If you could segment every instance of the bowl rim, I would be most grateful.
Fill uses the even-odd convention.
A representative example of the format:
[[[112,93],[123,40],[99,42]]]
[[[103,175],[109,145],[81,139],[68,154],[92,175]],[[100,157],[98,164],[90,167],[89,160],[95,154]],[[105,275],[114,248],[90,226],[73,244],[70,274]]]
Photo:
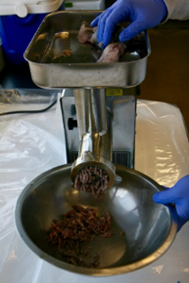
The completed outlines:
[[[144,267],[150,264],[162,256],[169,248],[172,244],[176,235],[177,231],[177,224],[169,209],[169,214],[171,218],[171,224],[169,232],[165,240],[158,249],[148,256],[142,259],[124,266],[115,267],[107,268],[91,268],[76,266],[72,265],[60,260],[53,257],[42,250],[36,245],[32,241],[25,231],[21,219],[21,211],[22,205],[26,195],[32,190],[32,185],[48,174],[63,169],[71,169],[71,164],[67,164],[65,165],[57,166],[41,174],[30,182],[23,190],[19,196],[16,204],[14,218],[14,223],[18,234],[26,246],[37,255],[42,259],[50,263],[55,266],[68,271],[84,275],[93,276],[98,276],[100,277],[105,276],[109,276],[122,274],[134,271]],[[156,186],[156,188],[160,191],[164,189],[152,179],[144,174],[134,169],[131,169],[120,165],[116,165],[116,169],[120,170],[124,170],[132,174],[140,176],[144,178],[149,182]]]

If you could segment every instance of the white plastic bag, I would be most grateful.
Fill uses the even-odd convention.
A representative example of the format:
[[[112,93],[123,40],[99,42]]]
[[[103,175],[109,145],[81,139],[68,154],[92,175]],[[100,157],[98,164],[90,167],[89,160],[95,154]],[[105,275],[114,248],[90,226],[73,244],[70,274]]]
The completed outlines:
[[[0,117],[0,240],[0,283],[105,283],[124,282],[143,283],[149,282],[158,283],[171,283],[179,281],[189,283],[189,275],[187,271],[189,267],[189,243],[188,239],[189,229],[188,224],[183,227],[169,251],[154,263],[136,272],[106,278],[95,278],[76,274],[62,270],[46,262],[35,255],[22,241],[15,230],[14,221],[14,210],[17,199],[20,193],[29,182],[44,171],[62,164],[66,163],[66,154],[62,121],[59,99],[61,95],[57,93],[57,104],[46,112],[38,114],[21,114],[4,116]],[[180,111],[174,106],[165,103],[139,100],[137,106],[136,138],[135,153],[135,169],[144,173],[163,185],[171,186],[182,176],[189,173],[189,148],[188,141]],[[7,111],[39,109],[49,105],[52,97],[43,102],[46,97],[34,104],[34,95],[28,94],[28,100],[19,104],[19,95],[16,101],[0,102],[0,111]]]

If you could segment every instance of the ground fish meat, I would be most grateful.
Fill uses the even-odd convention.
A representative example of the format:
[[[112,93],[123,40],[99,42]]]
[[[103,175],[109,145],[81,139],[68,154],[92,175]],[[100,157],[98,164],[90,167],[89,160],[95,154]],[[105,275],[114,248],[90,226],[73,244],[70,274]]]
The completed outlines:
[[[99,167],[95,166],[89,166],[80,170],[80,171],[76,177],[74,184],[74,188],[80,191],[91,192],[96,198],[100,198],[101,197],[105,194],[109,187],[109,179],[108,175],[105,170]]]
[[[96,236],[104,238],[110,237],[113,233],[110,231],[111,221],[110,213],[106,212],[103,216],[98,217],[95,209],[87,207],[87,208],[78,205],[74,205],[72,210],[68,211],[60,220],[54,220],[52,224],[49,232],[47,237],[49,242],[53,245],[57,247],[58,251],[62,256],[63,260],[74,265],[79,266],[94,268],[99,266],[100,262],[100,258],[98,254],[91,251],[91,248],[89,244],[93,241]]]

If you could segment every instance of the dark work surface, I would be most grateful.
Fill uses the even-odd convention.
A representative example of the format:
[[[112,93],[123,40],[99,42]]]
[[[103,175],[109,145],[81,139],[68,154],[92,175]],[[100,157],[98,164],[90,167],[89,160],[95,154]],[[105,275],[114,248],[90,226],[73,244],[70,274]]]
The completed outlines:
[[[0,75],[0,83],[1,87],[5,89],[22,88],[38,88],[33,82],[31,78],[29,67],[28,63],[23,64],[18,66],[11,65],[10,63],[5,62],[5,66],[1,72]]]
[[[116,0],[105,0],[105,8],[107,8],[111,6]]]

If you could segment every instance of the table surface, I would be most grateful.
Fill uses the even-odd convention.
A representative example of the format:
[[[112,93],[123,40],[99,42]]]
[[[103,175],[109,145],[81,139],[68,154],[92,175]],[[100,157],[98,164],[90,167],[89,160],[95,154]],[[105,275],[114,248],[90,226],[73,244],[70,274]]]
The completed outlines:
[[[180,231],[170,249],[158,260],[144,268],[134,272],[127,274],[103,278],[97,278],[84,276],[71,273],[62,270],[50,264],[39,258],[27,248],[17,234],[14,224],[14,209],[18,196],[23,189],[30,181],[43,172],[49,169],[66,163],[64,136],[59,101],[59,99],[57,105],[47,112],[29,115],[28,114],[5,116],[1,117],[0,144],[0,220],[0,283],[32,283],[89,282],[106,283],[119,281],[120,282],[147,283],[145,282],[162,283],[177,283],[177,281],[184,283],[189,282],[189,243],[188,239],[189,231],[189,226],[187,223]],[[138,100],[137,105],[136,135],[135,154],[135,169],[147,175],[155,180],[162,185],[171,186],[180,178],[189,173],[189,147],[188,140],[180,111],[177,107],[165,103],[152,101]],[[22,106],[11,104],[8,110],[16,110]],[[7,105],[0,103],[0,111],[7,111]]]

